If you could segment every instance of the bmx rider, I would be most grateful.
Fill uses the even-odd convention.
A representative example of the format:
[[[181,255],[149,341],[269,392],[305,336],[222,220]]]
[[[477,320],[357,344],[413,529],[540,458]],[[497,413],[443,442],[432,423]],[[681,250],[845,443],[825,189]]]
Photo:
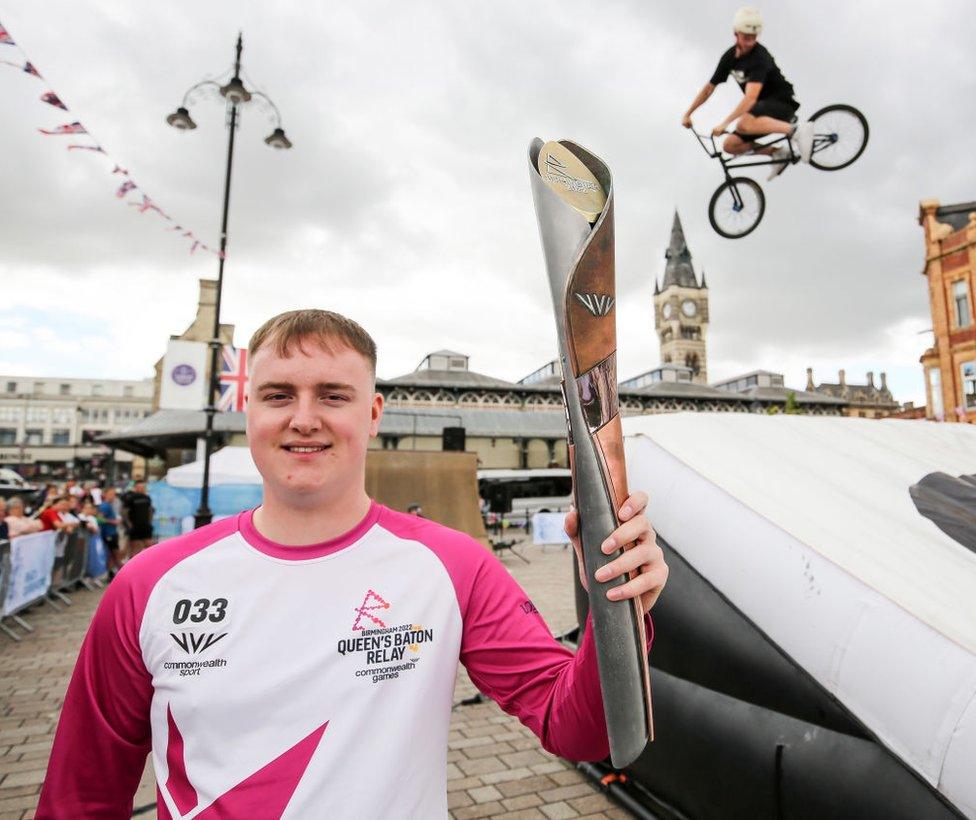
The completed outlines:
[[[792,139],[802,160],[809,163],[812,151],[814,126],[812,122],[795,123],[795,113],[799,107],[792,84],[786,80],[769,51],[757,41],[763,26],[761,14],[757,8],[749,6],[738,9],[733,18],[734,45],[723,54],[713,75],[698,93],[683,116],[682,126],[692,128],[691,115],[711,96],[717,85],[723,83],[731,75],[743,91],[744,97],[728,116],[711,131],[713,136],[720,136],[735,122],[735,131],[727,136],[723,143],[724,151],[736,155],[752,152],[770,156],[777,161],[769,175],[770,180],[782,173],[789,164],[793,155],[788,145],[756,147],[755,140],[769,134],[785,134]]]

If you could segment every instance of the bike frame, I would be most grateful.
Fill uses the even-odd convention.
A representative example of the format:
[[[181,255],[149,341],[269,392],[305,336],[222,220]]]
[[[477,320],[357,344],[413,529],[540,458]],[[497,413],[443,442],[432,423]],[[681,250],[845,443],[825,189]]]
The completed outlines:
[[[775,161],[766,155],[755,156],[748,153],[743,155],[730,155],[727,159],[723,151],[716,143],[716,137],[712,135],[703,135],[694,130],[693,132],[702,148],[710,158],[718,159],[721,165],[726,179],[730,181],[732,177],[730,169],[765,166],[782,163],[784,159]],[[798,161],[799,157],[794,151],[792,143],[784,133],[769,141],[755,144],[760,147],[775,146],[785,141],[790,152],[790,157],[787,161],[791,163]],[[710,149],[706,140],[712,145]]]

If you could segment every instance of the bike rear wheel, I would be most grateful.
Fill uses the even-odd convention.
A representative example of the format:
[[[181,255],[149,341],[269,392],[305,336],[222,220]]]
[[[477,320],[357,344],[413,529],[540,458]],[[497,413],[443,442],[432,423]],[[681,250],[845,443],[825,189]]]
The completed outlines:
[[[867,120],[861,112],[852,106],[844,104],[837,104],[824,107],[811,116],[810,121],[814,123],[814,141],[810,164],[815,168],[828,171],[838,170],[849,166],[861,156],[865,149],[869,138],[869,128]]]
[[[709,219],[714,230],[723,237],[734,239],[741,238],[752,232],[759,224],[764,214],[765,206],[765,198],[761,187],[753,179],[745,177],[735,177],[723,183],[714,193],[709,204]]]

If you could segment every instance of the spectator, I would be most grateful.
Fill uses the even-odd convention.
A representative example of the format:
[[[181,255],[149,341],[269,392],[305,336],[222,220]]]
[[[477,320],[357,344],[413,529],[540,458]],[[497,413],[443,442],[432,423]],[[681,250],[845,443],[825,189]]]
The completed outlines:
[[[96,506],[101,537],[107,552],[107,565],[110,581],[121,567],[121,559],[118,530],[120,522],[119,514],[115,506],[116,498],[116,491],[114,487],[108,487],[102,494],[102,502]]]
[[[8,525],[6,524],[7,508],[7,503],[4,497],[0,497],[0,540],[5,540],[9,539]]]
[[[150,497],[145,492],[146,486],[144,481],[137,481],[132,490],[123,495],[122,504],[122,518],[128,534],[129,559],[130,559],[146,548],[152,545],[152,539],[153,529],[152,524],[154,511]]]
[[[99,533],[100,530],[97,518],[97,511],[96,506],[93,501],[89,500],[83,504],[77,517],[83,526],[92,534]]]
[[[101,504],[103,491],[100,484],[94,481],[92,481],[87,483],[87,492],[96,506],[96,507]]]
[[[13,538],[30,533],[39,532],[44,529],[42,522],[25,516],[25,505],[22,498],[15,496],[7,501],[7,514],[5,520],[9,534],[9,538]]]
[[[76,518],[70,514],[71,496],[57,496],[53,503],[42,512],[39,519],[43,530],[54,530],[68,532],[73,532],[78,523]]]
[[[408,506],[407,510],[407,514],[419,517],[424,517],[423,514],[421,505],[418,503],[413,503]]]

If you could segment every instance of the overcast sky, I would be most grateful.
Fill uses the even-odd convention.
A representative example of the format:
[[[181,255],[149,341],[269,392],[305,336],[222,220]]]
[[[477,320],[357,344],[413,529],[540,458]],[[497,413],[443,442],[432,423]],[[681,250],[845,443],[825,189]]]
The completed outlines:
[[[974,20],[969,2],[872,2],[766,3],[763,43],[770,49],[808,114],[831,102],[851,102],[871,121],[870,145],[854,167],[832,174],[798,165],[764,186],[768,209],[761,227],[744,240],[725,241],[709,228],[706,203],[722,177],[678,120],[731,41],[733,3],[519,2],[136,3],[9,0],[0,5],[0,20],[44,76],[44,82],[0,64],[0,150],[4,159],[0,255],[0,374],[134,378],[148,376],[171,334],[182,332],[194,316],[199,278],[217,276],[216,257],[195,253],[155,214],[140,215],[113,195],[122,178],[109,174],[115,161],[176,220],[216,247],[226,146],[222,106],[204,99],[192,109],[200,128],[181,134],[164,123],[190,85],[230,67],[237,29],[244,30],[246,76],[277,103],[295,149],[276,153],[262,143],[272,127],[263,111],[246,110],[235,156],[223,319],[236,325],[240,346],[264,319],[282,310],[314,305],[344,312],[365,325],[380,345],[379,376],[410,372],[429,351],[445,347],[469,353],[473,370],[516,381],[555,355],[554,326],[529,188],[525,151],[531,138],[573,138],[607,160],[616,184],[619,370],[625,379],[660,363],[651,302],[676,207],[681,215],[697,271],[706,270],[710,289],[709,378],[713,381],[759,367],[785,373],[789,385],[802,387],[810,365],[818,381],[835,381],[840,367],[852,382],[884,370],[897,400],[925,401],[918,357],[931,341],[918,202],[931,197],[950,203],[976,199]],[[36,132],[78,119],[108,151],[109,157],[64,149],[72,140]],[[703,130],[722,120],[740,98],[730,81],[695,116]],[[43,91],[55,90],[71,110],[68,114],[37,101]],[[0,59],[20,60],[19,50],[0,44]]]

